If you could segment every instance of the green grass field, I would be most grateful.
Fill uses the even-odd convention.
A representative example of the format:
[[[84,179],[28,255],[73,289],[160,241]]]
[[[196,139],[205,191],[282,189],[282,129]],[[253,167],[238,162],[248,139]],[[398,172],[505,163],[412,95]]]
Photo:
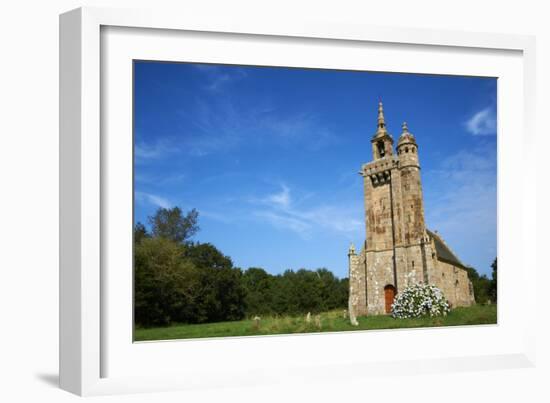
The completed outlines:
[[[451,326],[486,324],[497,324],[497,305],[476,305],[471,307],[454,309],[445,317],[427,317],[412,319],[395,319],[390,316],[371,316],[358,318],[359,326],[355,327],[350,325],[349,320],[343,317],[343,310],[327,312],[320,314],[320,328],[313,314],[311,318],[311,323],[307,323],[305,315],[301,316],[262,317],[257,327],[253,319],[239,321],[198,324],[186,324],[155,328],[135,328],[135,341],[165,340],[195,338],[242,336],[323,332],[388,329]]]

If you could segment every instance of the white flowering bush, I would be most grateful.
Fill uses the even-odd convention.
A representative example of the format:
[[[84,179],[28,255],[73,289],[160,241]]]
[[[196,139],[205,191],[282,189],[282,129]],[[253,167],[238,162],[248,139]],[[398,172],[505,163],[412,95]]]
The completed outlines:
[[[432,285],[417,284],[408,287],[396,296],[391,308],[391,313],[394,318],[411,318],[423,316],[437,316],[441,315],[445,316],[450,310],[449,305],[440,289]]]

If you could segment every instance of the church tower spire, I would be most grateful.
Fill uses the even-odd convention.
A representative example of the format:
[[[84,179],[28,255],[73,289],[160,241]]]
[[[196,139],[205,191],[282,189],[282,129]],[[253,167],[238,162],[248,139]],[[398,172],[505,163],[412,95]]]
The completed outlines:
[[[378,111],[377,128],[376,132],[371,141],[372,145],[373,158],[376,159],[384,158],[393,154],[393,139],[390,133],[387,131],[382,101],[380,99],[378,106]]]
[[[378,123],[377,134],[382,132],[386,132],[386,126],[383,108],[383,104],[380,99],[378,107]]]

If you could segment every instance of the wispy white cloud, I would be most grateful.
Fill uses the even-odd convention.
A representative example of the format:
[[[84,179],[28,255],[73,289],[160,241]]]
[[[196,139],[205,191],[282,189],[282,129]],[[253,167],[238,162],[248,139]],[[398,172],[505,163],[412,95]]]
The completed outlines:
[[[214,100],[198,98],[193,108],[179,111],[186,124],[191,127],[176,135],[165,138],[163,142],[150,145],[154,148],[141,151],[144,157],[156,158],[174,151],[197,157],[207,156],[219,152],[228,152],[242,146],[253,147],[257,146],[266,147],[271,146],[285,148],[299,146],[309,151],[314,151],[335,144],[339,141],[337,136],[324,124],[317,114],[302,112],[282,112],[271,107],[267,101],[252,106],[242,105],[236,105],[229,97],[221,96]]]
[[[253,214],[256,217],[262,219],[266,221],[275,227],[281,229],[285,230],[289,230],[298,234],[304,239],[309,239],[311,236],[311,224],[301,219],[271,211],[254,211]]]
[[[188,178],[188,174],[184,173],[167,173],[162,175],[154,174],[150,174],[141,172],[135,174],[135,182],[151,185],[172,185],[184,182]]]
[[[220,74],[222,75],[218,75],[205,87],[209,90],[212,91],[216,91],[218,90],[226,84],[232,81],[233,79],[232,75],[226,74]]]
[[[169,208],[173,207],[173,203],[167,199],[163,197],[150,193],[138,191],[135,192],[136,201],[153,205],[158,207],[165,208]]]
[[[161,137],[160,139],[154,142],[150,143],[142,142],[136,143],[134,150],[134,155],[137,162],[141,162],[145,160],[159,159],[165,157],[169,154],[179,152],[179,147],[175,144],[167,137]]]
[[[232,214],[227,214],[227,211],[221,213],[213,211],[202,209],[201,209],[199,213],[199,218],[205,217],[226,224],[234,223],[236,221],[237,217],[236,217]]]
[[[223,88],[232,83],[243,79],[247,77],[247,74],[245,70],[240,68],[227,69],[223,69],[218,66],[212,65],[199,65],[201,64],[193,66],[199,71],[203,73],[207,76],[208,83],[204,87],[206,90],[214,92],[222,90]]]
[[[260,130],[258,131],[264,134],[264,138],[276,141],[279,145],[288,146],[299,144],[304,147],[309,151],[316,151],[320,149],[338,143],[338,137],[324,124],[316,113],[310,112],[304,112],[283,116],[278,115],[275,110],[275,113],[264,114],[257,117],[255,124]]]
[[[479,255],[489,254],[487,266],[496,246],[497,192],[496,159],[496,149],[489,147],[482,147],[471,150],[461,150],[441,161],[438,168],[425,172],[423,185],[426,205],[426,218],[428,226],[434,230],[438,230],[466,263],[470,261],[479,261]]]
[[[496,111],[493,106],[489,106],[477,112],[467,120],[465,124],[467,129],[471,134],[476,136],[495,135],[497,126],[496,128],[497,123],[496,118]]]
[[[173,132],[160,134],[148,133],[147,138],[156,138],[155,141],[137,141],[135,148],[136,162],[141,163],[184,154],[195,157],[204,157],[220,152],[229,152],[241,146],[258,147],[279,147],[284,148],[300,146],[309,151],[316,151],[339,142],[339,138],[318,113],[311,111],[290,111],[274,107],[267,96],[258,100],[252,105],[233,100],[230,92],[211,94],[205,92],[184,108],[177,110],[182,125],[174,125]],[[198,65],[196,69],[207,75],[218,78],[209,82],[208,86],[213,90],[219,89],[230,82],[244,77],[244,70],[236,70],[230,73],[217,75],[218,71],[225,71],[216,66]],[[137,139],[145,136],[138,134]]]
[[[359,234],[363,225],[357,215],[357,211],[349,206],[343,205],[331,205],[327,204],[313,205],[306,206],[299,201],[295,201],[292,196],[290,188],[283,183],[280,190],[259,198],[250,199],[249,202],[263,206],[260,208],[253,209],[253,215],[258,218],[266,221],[277,228],[289,230],[308,240],[314,232],[329,230],[344,233],[355,236]],[[301,198],[302,201],[306,199],[311,197]]]
[[[313,223],[315,223],[321,227],[332,230],[345,233],[357,233],[363,228],[363,224],[356,213],[355,209],[350,209],[343,205],[322,205],[311,209],[300,212],[301,216]]]
[[[291,199],[290,194],[290,190],[287,186],[283,184],[281,191],[271,194],[267,196],[263,199],[266,203],[273,205],[274,207],[278,207],[286,209],[290,206]]]

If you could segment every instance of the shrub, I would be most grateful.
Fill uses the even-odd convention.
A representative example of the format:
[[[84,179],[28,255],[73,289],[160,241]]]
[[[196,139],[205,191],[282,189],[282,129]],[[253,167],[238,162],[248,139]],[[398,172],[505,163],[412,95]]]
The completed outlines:
[[[446,315],[450,310],[449,305],[440,289],[432,285],[417,284],[417,285],[410,286],[398,294],[392,306],[392,316],[395,318],[410,318],[424,316],[432,316]]]

